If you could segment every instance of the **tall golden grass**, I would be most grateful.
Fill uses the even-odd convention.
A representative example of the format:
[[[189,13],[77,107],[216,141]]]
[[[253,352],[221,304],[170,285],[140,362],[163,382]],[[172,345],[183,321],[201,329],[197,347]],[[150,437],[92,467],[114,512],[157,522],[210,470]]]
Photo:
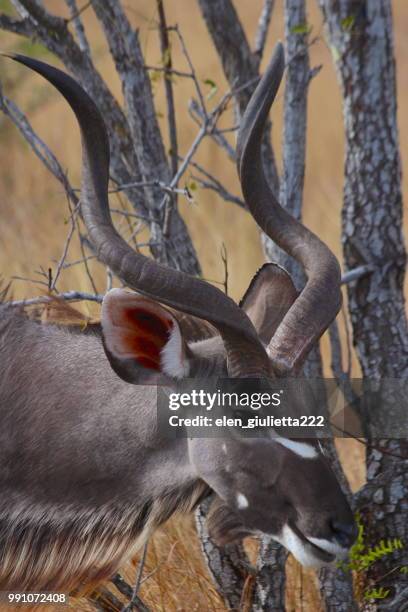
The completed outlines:
[[[14,276],[36,278],[35,269],[55,267],[68,232],[68,209],[61,187],[49,174],[8,121],[0,116],[0,274],[7,278]],[[304,214],[305,223],[327,242],[341,260],[340,241],[344,144],[340,95],[329,51],[325,43],[321,16],[313,0],[308,5],[312,34],[317,40],[310,48],[312,65],[322,64],[323,69],[313,81],[310,90],[308,118],[308,141]],[[206,572],[191,519],[175,518],[157,533],[150,544],[140,596],[156,611],[224,610],[223,605]],[[233,204],[226,203],[213,193],[200,190],[195,194],[196,206],[181,199],[180,208],[194,240],[206,278],[223,280],[221,248],[225,242],[228,255],[231,295],[236,299],[242,295],[253,273],[263,262],[258,230],[250,217]],[[0,63],[0,74],[6,93],[15,100],[28,115],[34,127],[58,157],[74,185],[80,185],[80,141],[75,121],[62,99],[39,77],[2,59]],[[200,79],[210,78],[217,84],[219,95],[228,89],[215,52],[195,2],[191,0],[166,0],[168,23],[179,23]],[[397,61],[400,140],[403,165],[407,162],[408,115],[403,112],[408,102],[408,38],[408,4],[402,0],[394,0],[395,46]],[[150,0],[134,0],[126,4],[133,24],[139,29],[147,64],[154,65],[161,61],[155,26],[155,3]],[[314,578],[290,559],[286,610],[317,611],[320,605]],[[92,11],[84,12],[85,25],[93,46],[95,62],[117,98],[122,99],[119,83],[101,31]],[[212,142],[204,142],[196,159],[223,181],[233,193],[240,193],[234,166]],[[177,78],[175,85],[180,147],[181,154],[187,151],[196,133],[196,127],[187,114],[188,99],[195,94],[191,82]],[[360,444],[347,440],[339,443],[340,454],[354,490],[364,480],[363,457]],[[234,0],[249,40],[253,41],[263,0]],[[58,63],[38,45],[34,46],[13,35],[1,32],[0,45],[2,49],[17,50]],[[60,290],[91,290],[82,266],[66,270],[58,286]],[[276,40],[283,38],[283,0],[277,0],[263,63],[268,60]],[[273,140],[279,163],[282,128],[282,92],[273,112],[274,125]],[[40,295],[42,288],[31,283],[15,281],[12,288],[14,296],[18,298]],[[162,81],[153,83],[158,112],[165,117],[165,102]],[[182,70],[185,65],[178,45],[173,43],[173,63]],[[91,267],[101,292],[105,285],[104,273],[92,262]],[[50,0],[44,3],[54,12],[64,13],[65,4],[60,1]],[[134,581],[136,560],[123,570],[130,582]],[[79,245],[74,243],[67,261],[81,259]],[[322,342],[326,371],[329,365],[327,339]],[[83,599],[72,604],[74,609],[90,609]],[[97,316],[97,307],[86,304],[87,312]],[[159,118],[165,139],[167,132],[164,118]],[[353,356],[353,371],[358,372],[357,360]],[[405,175],[403,187],[406,195],[408,185]]]

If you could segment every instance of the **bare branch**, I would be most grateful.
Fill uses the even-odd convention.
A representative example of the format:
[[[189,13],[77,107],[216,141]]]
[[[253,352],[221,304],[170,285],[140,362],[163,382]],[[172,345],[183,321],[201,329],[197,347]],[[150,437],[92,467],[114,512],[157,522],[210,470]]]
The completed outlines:
[[[58,160],[49,148],[35,132],[26,117],[17,106],[17,105],[3,95],[0,83],[0,108],[4,114],[9,117],[19,130],[34,152],[46,167],[61,184],[65,191],[68,201],[68,205],[71,201],[74,206],[74,213],[71,209],[71,221],[72,225],[67,238],[63,251],[62,257],[58,266],[52,283],[50,289],[54,290],[65,260],[72,237],[74,233],[75,227],[78,223],[76,216],[76,212],[78,211],[79,201],[76,191],[71,185],[67,176]],[[88,266],[87,261],[84,259],[84,264],[86,272],[91,284],[92,289],[96,292],[96,287]],[[80,240],[80,246],[84,257],[83,244]],[[78,233],[79,229],[77,225]]]
[[[166,95],[170,150],[171,168],[172,176],[177,172],[178,160],[178,151],[177,132],[175,106],[172,81],[170,76],[166,74],[164,79],[164,83]],[[160,42],[163,66],[167,69],[172,70],[172,57],[163,2],[163,0],[157,0],[157,8],[159,16],[159,24]],[[176,197],[173,202],[177,202]]]
[[[98,105],[107,122],[111,147],[111,175],[119,185],[139,181],[150,176],[142,176],[139,167],[139,157],[150,143],[153,153],[159,156],[156,161],[146,164],[142,171],[155,168],[155,178],[163,179],[162,169],[167,166],[159,129],[151,131],[155,119],[153,103],[147,116],[139,113],[141,130],[145,137],[134,137],[134,130],[131,129],[123,112],[95,68],[89,55],[81,50],[68,28],[70,21],[53,15],[45,9],[41,2],[34,0],[13,0],[14,5],[22,16],[25,27],[3,19],[4,28],[19,28],[19,33],[37,39],[60,58],[94,100],[98,100]],[[127,48],[122,46],[123,36],[127,42],[132,42],[136,35],[131,29],[126,17],[118,3],[112,1],[100,2],[95,0],[91,3],[95,10],[99,7],[107,15],[105,32],[110,45],[116,38],[116,49],[123,48],[122,65],[137,65],[141,68],[137,74],[150,86],[143,67],[144,62],[139,48],[131,43]],[[172,219],[171,237],[165,241],[165,258],[168,264],[195,275],[200,273],[199,263],[186,226],[177,212]],[[163,215],[153,203],[159,203],[159,199],[145,197],[136,189],[127,191],[127,196],[137,212],[150,217],[150,228],[154,244],[163,243],[161,224]],[[135,101],[138,97],[142,107],[146,108],[148,97],[145,91],[142,96],[138,90],[139,82],[133,83],[130,69],[128,83],[132,82],[135,86]],[[123,18],[118,20],[116,13],[113,20],[108,12],[112,5]],[[129,106],[129,119],[135,119],[138,109]],[[153,251],[154,256],[160,258],[162,250],[156,247]],[[141,142],[141,147],[136,154],[134,143]],[[164,166],[155,162],[161,157],[164,162]],[[153,214],[147,214],[150,207]],[[78,13],[87,8],[86,4]]]
[[[142,555],[140,560],[137,572],[136,580],[129,604],[128,604],[122,608],[122,612],[131,612],[135,609],[139,612],[140,609],[139,604],[140,600],[138,594],[142,580],[143,572],[146,560],[148,545],[148,540],[144,546],[142,551]]]
[[[374,271],[375,267],[373,264],[367,264],[365,265],[359,266],[349,271],[342,275],[342,279],[341,280],[342,284],[348,284],[365,276],[369,274]]]
[[[193,80],[199,100],[201,105],[202,112],[205,116],[207,113],[205,99],[198,79],[194,65],[192,61],[186,45],[182,34],[177,24],[176,26],[168,29],[175,32],[179,40],[182,52],[187,62],[190,69],[191,76]]]
[[[75,207],[78,203],[78,198],[59,162],[52,152],[36,133],[33,129],[29,121],[16,104],[3,95],[1,84],[0,85],[0,110],[9,117],[21,133],[36,155],[46,167],[62,185],[67,195]]]
[[[170,152],[170,163],[172,177],[177,173],[178,161],[178,148],[176,119],[172,81],[169,75],[165,73],[164,81],[167,109],[167,116],[169,132]],[[172,66],[172,59],[166,19],[164,9],[163,0],[157,0],[157,7],[159,18],[159,34],[163,66],[171,70]],[[164,213],[163,232],[164,236],[168,237],[170,233],[170,224],[172,208],[177,205],[177,194],[172,194],[167,197],[165,212]]]
[[[94,294],[78,291],[68,291],[70,292],[58,293],[55,296],[66,301],[89,301],[101,303],[104,296],[101,294]],[[52,298],[46,295],[39,297],[23,300],[19,300],[7,302],[7,306],[20,307],[50,303],[52,302]],[[14,277],[20,280],[30,281],[30,279],[22,279],[18,277]],[[40,284],[46,284],[45,282]]]
[[[152,181],[144,181],[120,185],[117,187],[109,190],[109,193],[115,194],[124,191],[135,188],[140,189],[147,187],[157,187],[169,194],[179,194],[185,196],[189,200],[191,199],[188,190],[179,188],[173,187],[158,180]],[[131,216],[146,220],[150,220],[149,218],[143,215],[139,215],[135,213],[127,213]],[[118,211],[123,214],[123,211]]]
[[[222,183],[207,171],[200,165],[198,163],[191,161],[189,165],[193,167],[204,176],[208,180],[206,181],[202,178],[192,174],[192,177],[199,185],[205,189],[209,189],[214,191],[220,195],[225,201],[228,201],[236,204],[243,208],[247,208],[245,202],[240,198],[232,194],[226,189]]]
[[[86,256],[85,249],[85,245],[82,239],[79,240],[81,253],[82,255],[85,272],[89,280],[92,290],[97,294],[97,288],[89,267],[88,260],[90,259]],[[76,227],[79,238],[81,234],[80,229],[80,222],[78,216],[76,219]]]
[[[70,222],[71,222],[71,226],[67,236],[61,257],[58,263],[56,271],[53,279],[49,287],[50,291],[54,291],[61,272],[64,266],[65,261],[68,253],[69,247],[75,231],[76,227],[76,215],[79,211],[79,202],[76,206],[74,211],[72,212]]]
[[[129,125],[142,175],[142,180],[149,182],[159,180],[168,183],[170,175],[155,111],[150,83],[144,68],[144,61],[137,32],[133,30],[130,24],[121,4],[112,0],[92,0],[92,5],[96,14],[102,25],[122,86],[124,96],[128,110]],[[157,217],[157,203],[159,195],[154,187],[144,189],[153,216]]]
[[[171,68],[164,66],[153,66],[145,65],[144,68],[149,71],[156,72],[163,72],[166,74],[177,76],[183,78],[187,78],[192,79],[193,77],[194,76],[190,73],[181,71],[172,67],[173,68]]]
[[[259,19],[258,26],[255,38],[254,52],[261,60],[263,55],[268,31],[271,19],[275,4],[275,0],[264,0],[262,11]]]
[[[137,31],[133,30],[120,3],[110,0],[91,0],[94,10],[103,27],[116,68],[120,78],[128,112],[129,126],[143,180],[148,182],[159,180],[167,184],[170,179],[170,171],[164,149],[153,101],[150,81],[144,67],[144,60]],[[144,192],[152,220],[151,225],[152,254],[160,261],[195,275],[200,273],[200,269],[195,251],[188,234],[186,226],[178,213],[171,216],[171,221],[167,237],[163,233],[163,216],[164,210],[160,203],[161,197],[160,190],[154,187],[148,187]],[[123,183],[132,181],[119,181]]]
[[[111,580],[120,593],[130,600],[132,598],[133,590],[131,586],[117,573]],[[150,610],[138,596],[133,595],[134,603],[137,607],[138,612],[150,612]]]
[[[224,73],[231,87],[234,91],[237,104],[237,124],[244,112],[259,77],[259,58],[252,54],[249,44],[238,16],[231,0],[198,0],[201,11],[221,61]],[[270,127],[265,132],[263,139],[263,149],[265,172],[268,181],[277,194],[279,190],[279,179],[270,140]],[[252,86],[241,89],[239,85],[252,82]]]
[[[90,2],[84,7],[80,10],[78,10],[76,0],[65,0],[66,3],[70,11],[70,21],[72,21],[74,25],[75,31],[79,46],[82,52],[90,56],[91,54],[89,43],[87,39],[85,31],[81,17],[81,13],[88,7],[92,4]]]
[[[81,8],[76,11],[72,13],[70,19],[67,21],[71,21],[81,16],[91,5],[91,0],[88,0]]]
[[[214,129],[211,134],[211,138],[222,148],[226,151],[230,159],[235,163],[236,161],[236,154],[235,150],[224,136],[220,129]],[[194,120],[196,120],[200,124],[205,120],[205,116],[200,106],[194,98],[189,104],[189,110]],[[234,131],[238,128],[234,128],[230,131]]]
[[[215,192],[224,200],[236,204],[242,208],[246,209],[245,203],[242,199],[226,190],[223,185],[214,179],[207,181],[193,174],[192,177],[199,185],[202,189],[210,190]]]
[[[125,116],[87,54],[83,53],[68,29],[68,21],[50,14],[39,4],[33,0],[13,0],[15,7],[23,17],[24,25],[17,33],[41,41],[49,51],[56,54],[94,100],[98,100],[98,105],[104,117],[109,117],[108,127],[111,147],[111,173],[119,183],[127,183],[140,178],[137,161]],[[128,196],[132,203],[139,212],[146,213],[145,202],[138,192],[129,192]],[[0,19],[0,27],[9,26],[9,22],[3,23]]]
[[[19,19],[14,19],[4,14],[0,14],[0,29],[17,34],[27,36],[31,36],[31,25],[28,19],[24,19],[18,20]]]
[[[207,135],[211,135],[216,127],[217,121],[225,110],[227,105],[233,94],[232,92],[227,92],[215,107],[206,117],[191,145],[189,150],[183,159],[183,161],[179,167],[177,173],[172,179],[170,185],[170,189],[174,189],[188,168],[202,141]],[[165,206],[166,200],[164,199],[161,205],[162,209]]]
[[[37,279],[32,279],[28,277],[23,277],[16,275],[11,277],[12,280],[17,280],[34,284],[45,286],[48,290],[49,286],[49,282],[41,281]]]

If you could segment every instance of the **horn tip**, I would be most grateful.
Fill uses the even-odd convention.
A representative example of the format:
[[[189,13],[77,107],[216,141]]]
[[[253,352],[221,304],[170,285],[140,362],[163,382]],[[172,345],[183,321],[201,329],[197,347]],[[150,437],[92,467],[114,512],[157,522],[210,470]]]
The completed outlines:
[[[285,63],[285,48],[283,42],[279,39],[277,43],[276,43],[273,55],[273,60],[275,60],[275,62],[278,62],[284,65]]]
[[[12,59],[12,60],[20,62],[25,59],[25,56],[22,55],[17,53],[6,51],[0,51],[0,56]]]

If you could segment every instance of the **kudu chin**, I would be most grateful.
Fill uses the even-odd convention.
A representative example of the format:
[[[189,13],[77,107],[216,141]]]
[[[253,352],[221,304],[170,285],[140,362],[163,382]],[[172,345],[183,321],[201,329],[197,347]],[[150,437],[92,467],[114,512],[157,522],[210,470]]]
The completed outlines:
[[[178,385],[186,377],[272,378],[298,375],[304,358],[339,311],[341,301],[339,265],[335,257],[317,237],[283,210],[265,180],[261,157],[261,136],[284,71],[284,49],[279,45],[248,106],[238,135],[238,170],[247,207],[263,231],[302,265],[308,280],[299,296],[288,274],[276,264],[266,264],[255,276],[240,305],[210,284],[164,266],[132,250],[113,227],[108,204],[109,144],[104,121],[94,102],[72,78],[52,66],[17,54],[11,57],[43,76],[63,95],[75,114],[82,133],[82,173],[81,212],[97,257],[131,290],[113,289],[103,300],[100,332],[80,333],[59,326],[39,324],[4,303],[0,309],[0,589],[33,589],[66,590],[111,576],[157,527],[177,511],[191,511],[206,495],[216,492],[208,520],[211,533],[221,543],[251,534],[268,533],[289,549],[302,564],[315,566],[345,554],[356,536],[352,512],[332,470],[315,440],[265,437],[246,439],[167,439],[158,435],[156,427],[156,383],[164,378],[168,385]]]

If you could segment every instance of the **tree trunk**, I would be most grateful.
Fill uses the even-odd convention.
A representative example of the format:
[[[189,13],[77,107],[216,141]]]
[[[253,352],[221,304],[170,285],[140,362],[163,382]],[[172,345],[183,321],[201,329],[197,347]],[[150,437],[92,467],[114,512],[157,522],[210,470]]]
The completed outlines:
[[[408,457],[408,439],[374,439],[377,433],[376,418],[384,419],[386,412],[395,410],[396,396],[386,397],[382,389],[391,387],[385,383],[391,379],[408,379],[408,333],[403,290],[405,266],[405,252],[402,231],[402,209],[401,172],[396,111],[396,92],[391,0],[319,0],[327,26],[329,42],[336,65],[344,99],[344,118],[346,137],[346,152],[343,220],[343,242],[345,262],[348,269],[364,264],[371,264],[374,272],[348,285],[349,306],[355,344],[365,380],[372,390],[378,390],[380,400],[372,410],[361,408],[370,441],[367,451],[367,471],[369,482],[388,469],[390,476],[377,486],[372,482],[370,499],[361,510],[369,545],[374,546],[382,539],[399,538],[408,543],[407,502],[408,473],[394,474],[401,457]],[[398,572],[399,566],[407,565],[408,553],[406,548],[385,556],[370,567],[365,577],[366,589],[383,587],[390,590],[388,597],[381,602],[385,610],[393,609],[393,599],[399,598],[404,586],[404,575]],[[382,605],[373,603],[380,610]]]

